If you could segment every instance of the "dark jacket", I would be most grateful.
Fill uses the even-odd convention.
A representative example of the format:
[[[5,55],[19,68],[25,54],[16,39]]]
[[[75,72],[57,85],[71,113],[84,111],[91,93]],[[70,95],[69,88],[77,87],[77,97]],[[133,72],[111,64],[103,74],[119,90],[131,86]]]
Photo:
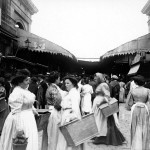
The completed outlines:
[[[46,104],[47,104],[45,96],[46,96],[46,91],[48,87],[45,81],[42,81],[39,85],[38,91],[37,94],[37,98],[41,106],[42,104],[43,107],[43,109]]]
[[[117,98],[115,99],[119,100],[119,96],[120,88],[119,82],[116,80],[114,80],[110,82],[111,96],[112,97]]]
[[[38,87],[37,83],[30,83],[29,86],[28,90],[33,93],[37,96]]]

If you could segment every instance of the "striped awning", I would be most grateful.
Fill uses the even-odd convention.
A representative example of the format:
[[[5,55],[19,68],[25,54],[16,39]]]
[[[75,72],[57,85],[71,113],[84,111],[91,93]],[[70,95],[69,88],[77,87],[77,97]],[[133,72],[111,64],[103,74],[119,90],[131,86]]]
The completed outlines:
[[[150,52],[150,34],[146,34],[146,35],[140,37],[124,44],[114,49],[107,52],[101,57],[102,59],[107,58],[112,56],[121,55],[132,54],[137,53]]]
[[[71,53],[69,51],[58,45],[53,43],[52,42],[38,36],[32,33],[24,31],[25,30],[18,29],[17,33],[19,38],[18,39],[19,43],[19,47],[21,48],[25,48],[28,47],[28,50],[39,52],[44,52],[54,54],[58,54],[66,56],[76,60],[76,57]]]

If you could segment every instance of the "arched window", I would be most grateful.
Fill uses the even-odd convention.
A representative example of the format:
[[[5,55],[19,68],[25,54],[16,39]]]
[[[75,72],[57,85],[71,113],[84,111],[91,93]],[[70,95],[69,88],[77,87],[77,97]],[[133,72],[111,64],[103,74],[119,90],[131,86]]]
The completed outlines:
[[[25,30],[24,25],[23,27],[22,23],[18,22],[15,24],[16,27],[21,29]]]

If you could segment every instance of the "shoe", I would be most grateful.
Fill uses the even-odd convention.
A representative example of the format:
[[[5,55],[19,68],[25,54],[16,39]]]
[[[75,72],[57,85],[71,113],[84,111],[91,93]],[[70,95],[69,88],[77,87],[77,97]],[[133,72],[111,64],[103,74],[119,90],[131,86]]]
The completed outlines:
[[[100,144],[106,144],[106,137],[104,136],[99,136],[101,137],[96,137],[94,141],[93,140],[93,144],[97,145]]]
[[[94,137],[90,140],[95,140],[97,138],[95,137]]]

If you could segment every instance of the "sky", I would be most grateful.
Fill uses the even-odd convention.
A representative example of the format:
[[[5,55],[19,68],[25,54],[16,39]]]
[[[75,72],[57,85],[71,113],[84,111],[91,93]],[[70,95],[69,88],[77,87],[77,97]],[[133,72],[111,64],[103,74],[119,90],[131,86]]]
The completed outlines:
[[[78,58],[99,58],[108,51],[113,49],[125,43],[135,39],[148,33],[148,26],[147,22],[149,17],[141,12],[148,0],[32,0],[32,1],[39,11],[32,16],[31,32],[56,44],[64,48],[69,51]]]

